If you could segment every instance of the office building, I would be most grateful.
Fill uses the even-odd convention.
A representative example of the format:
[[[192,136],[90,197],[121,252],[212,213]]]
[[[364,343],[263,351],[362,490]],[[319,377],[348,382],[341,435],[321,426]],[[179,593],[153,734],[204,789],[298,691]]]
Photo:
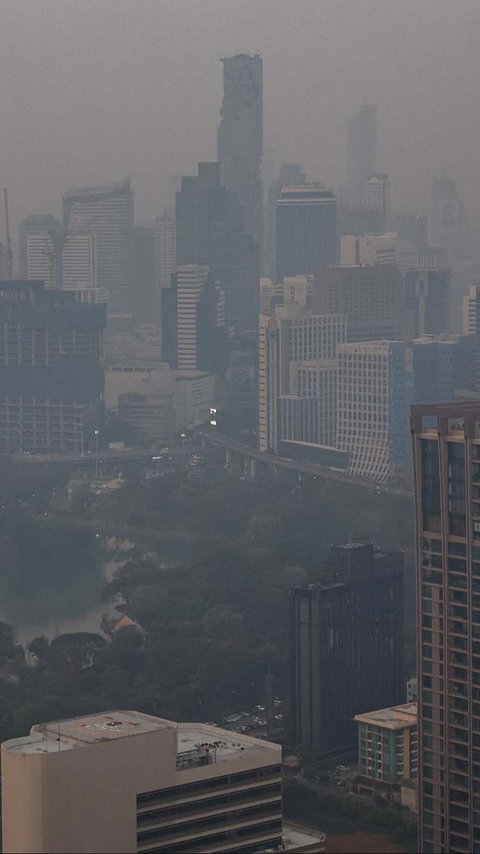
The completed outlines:
[[[245,232],[242,223],[242,213],[236,196],[220,183],[220,169],[218,163],[198,163],[198,176],[183,176],[180,188],[176,195],[176,257],[178,266],[197,264],[209,266],[212,276],[225,292],[227,323],[239,330],[256,328],[257,316],[259,271],[258,256],[251,237]]]
[[[463,298],[463,324],[462,322],[463,335],[477,335],[477,318],[478,304],[480,301],[480,285],[477,284],[470,287],[468,292]],[[480,315],[478,319],[480,320]]]
[[[286,276],[295,276],[299,274],[316,273],[320,268],[337,263],[336,200],[334,193],[317,182],[299,185],[285,185],[277,202],[277,281],[282,282]]]
[[[432,270],[423,269],[408,271],[405,276],[405,320],[407,337],[414,338],[423,335],[439,335],[449,332],[450,322],[450,305],[451,273],[449,269],[438,269]]]
[[[417,703],[408,703],[397,706],[355,715],[355,720],[358,725],[358,749],[359,775],[355,780],[355,789],[359,794],[383,797],[391,801],[400,802],[402,785],[417,778],[418,770],[417,711]]]
[[[277,254],[277,202],[280,197],[283,186],[288,185],[300,186],[307,183],[306,175],[298,163],[281,164],[277,176],[269,186],[265,221],[264,242],[264,263],[263,270],[273,281],[278,282],[276,270]]]
[[[454,179],[444,175],[442,178],[433,178],[430,200],[430,208],[428,222],[428,239],[431,244],[450,244],[460,232],[462,224],[462,214],[461,205]]]
[[[70,290],[84,290],[91,291],[97,288],[96,252],[95,234],[67,233],[64,238],[62,253],[62,278],[61,287]]]
[[[129,179],[122,182],[68,190],[63,199],[63,219],[65,228],[70,231],[95,236],[97,285],[109,292],[109,313],[130,313],[132,309],[131,276],[131,260],[133,229],[133,193]]]
[[[136,444],[163,443],[174,435],[175,429],[175,421],[173,399],[170,394],[150,394],[144,391],[139,393],[127,393],[118,395],[118,414],[119,420],[130,427],[135,440]]]
[[[222,370],[225,338],[225,303],[223,291],[214,283],[208,266],[195,264],[177,267],[175,288],[176,294],[176,332],[177,354],[176,365],[179,370],[194,371],[199,370],[213,373]]]
[[[349,342],[381,340],[394,340],[403,338],[405,295],[403,279],[397,267],[386,265],[381,266],[348,266],[335,267],[319,270],[315,276],[312,305],[317,314],[328,314],[345,315],[347,319],[347,334]]]
[[[252,56],[241,54],[223,60],[223,94],[217,140],[217,159],[220,164],[221,183],[228,190],[234,193],[241,207],[244,228],[246,232],[255,242],[258,256],[261,257],[262,245],[263,192],[261,172],[263,149],[263,59],[258,55]]]
[[[189,852],[263,851],[282,848],[281,746],[200,723],[178,723],[131,711],[114,711],[34,726],[29,736],[2,743],[2,793],[3,849],[5,853],[59,854],[65,852]]]
[[[382,483],[386,483],[403,479],[409,460],[408,422],[409,405],[412,401],[412,382],[407,376],[406,349],[404,342],[382,341],[341,344],[338,350],[337,430],[337,447],[349,454],[348,472],[351,476],[365,478]]]
[[[369,179],[376,172],[377,144],[377,111],[375,105],[362,105],[357,113],[350,117],[347,123],[347,188],[348,206],[352,208],[361,207],[366,186]]]
[[[480,850],[480,814],[477,808],[477,797],[480,790],[480,767],[477,761],[480,744],[480,629],[480,603],[478,595],[480,572],[480,522],[478,484],[480,469],[480,405],[473,403],[415,406],[412,410],[412,425],[415,491],[415,537],[417,580],[417,666],[419,721],[419,850],[444,854]]]
[[[165,210],[163,216],[155,218],[154,239],[155,265],[155,281],[157,293],[163,289],[171,286],[171,278],[176,269],[176,226],[174,215]]]
[[[0,285],[0,453],[18,452],[45,453],[82,452],[91,446],[93,433],[101,422],[103,385],[102,352],[102,333],[106,323],[105,304],[78,304],[73,293],[44,289],[44,282],[24,281],[3,281]]]
[[[403,649],[403,553],[379,551],[369,542],[354,542],[331,548],[330,569],[337,581],[328,587],[318,584],[290,590],[290,622],[292,742],[305,750],[325,754],[335,750],[352,747],[355,742],[354,716],[373,708],[399,704],[404,699]]]
[[[61,230],[61,223],[55,216],[48,214],[35,214],[27,217],[21,222],[19,232],[19,273],[24,279],[37,280],[43,280],[48,287],[52,276],[51,261],[51,253],[53,249],[53,236]]]

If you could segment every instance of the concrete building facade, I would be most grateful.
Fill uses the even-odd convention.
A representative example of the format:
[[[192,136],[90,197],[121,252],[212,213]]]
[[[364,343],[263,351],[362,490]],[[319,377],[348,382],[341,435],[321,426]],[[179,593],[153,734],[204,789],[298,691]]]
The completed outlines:
[[[402,705],[360,714],[355,716],[358,727],[358,746],[359,774],[355,787],[359,794],[374,795],[401,802],[401,785],[418,777],[417,703],[408,703]]]

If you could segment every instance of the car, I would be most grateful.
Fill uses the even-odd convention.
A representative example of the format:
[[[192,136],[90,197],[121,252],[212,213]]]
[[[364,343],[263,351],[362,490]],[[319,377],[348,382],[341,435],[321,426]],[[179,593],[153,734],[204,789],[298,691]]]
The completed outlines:
[[[255,708],[256,711],[261,712],[263,712],[267,709],[262,705],[256,705]]]

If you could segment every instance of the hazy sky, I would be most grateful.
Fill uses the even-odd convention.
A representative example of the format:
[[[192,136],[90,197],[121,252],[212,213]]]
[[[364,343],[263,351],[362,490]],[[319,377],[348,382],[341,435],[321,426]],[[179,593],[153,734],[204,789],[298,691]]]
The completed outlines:
[[[70,185],[116,180],[130,174],[135,186],[137,221],[145,224],[168,203],[173,175],[193,174],[198,160],[215,159],[218,110],[221,98],[221,57],[238,52],[259,52],[264,56],[265,177],[282,161],[298,160],[311,177],[335,186],[344,179],[345,118],[364,101],[378,104],[380,129],[380,166],[391,173],[394,208],[425,209],[432,175],[447,171],[455,177],[468,208],[480,225],[480,61],[480,0],[0,0],[0,17],[2,33],[0,100],[0,186],[8,185],[14,222],[31,212],[59,212],[62,192]],[[0,237],[3,241],[3,219],[0,215]]]

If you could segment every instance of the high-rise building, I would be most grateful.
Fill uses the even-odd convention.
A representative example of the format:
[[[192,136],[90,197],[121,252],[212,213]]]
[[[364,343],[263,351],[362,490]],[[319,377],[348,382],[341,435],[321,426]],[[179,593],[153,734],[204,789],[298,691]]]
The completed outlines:
[[[66,233],[62,253],[62,288],[70,290],[92,290],[97,288],[96,263],[96,246],[95,235],[78,232],[70,234]]]
[[[181,188],[176,195],[176,257],[178,266],[194,264],[208,265],[215,281],[219,283],[226,295],[226,307],[228,324],[239,330],[256,327],[257,317],[259,272],[258,267],[258,257],[252,240],[243,229],[241,210],[235,195],[220,183],[219,163],[198,163],[198,176],[182,176]]]
[[[265,220],[264,245],[264,264],[263,266],[264,274],[268,275],[273,281],[278,282],[276,271],[277,255],[277,241],[276,237],[277,225],[277,202],[280,197],[283,186],[288,185],[293,185],[297,186],[306,184],[307,180],[306,175],[298,163],[281,164],[278,174],[269,187]]]
[[[377,110],[375,105],[362,105],[359,111],[349,118],[347,125],[347,189],[348,205],[354,208],[361,207],[367,182],[376,171],[377,143]]]
[[[338,582],[329,586],[318,584],[290,590],[291,708],[293,742],[308,751],[323,753],[351,746],[355,743],[355,725],[353,717],[374,707],[399,704],[404,698],[403,644],[403,552],[386,553],[375,549],[372,543],[354,542],[331,548],[330,567]]]
[[[277,281],[282,282],[285,277],[300,274],[315,273],[322,268],[333,264],[337,261],[336,199],[334,193],[318,183],[311,183],[300,185],[284,185],[277,203]]]
[[[258,442],[259,450],[276,452],[278,448],[278,415],[280,388],[280,320],[274,316],[259,314],[258,350]]]
[[[122,182],[68,190],[63,199],[63,217],[65,229],[75,232],[80,231],[84,234],[95,235],[96,253],[97,285],[109,291],[109,310],[113,313],[128,313],[132,311],[131,274],[131,260],[133,229],[133,193],[129,179]]]
[[[102,334],[106,321],[104,304],[78,304],[73,293],[44,289],[44,283],[32,281],[8,281],[0,283],[0,453],[28,452],[35,453],[82,452],[88,448],[95,430],[101,423],[104,379],[102,365]]]
[[[347,337],[349,342],[381,340],[393,340],[403,338],[405,295],[404,283],[397,267],[388,265],[374,266],[355,266],[330,267],[316,272],[313,294],[312,305],[318,314],[345,314],[347,319]]]
[[[217,158],[220,164],[222,185],[235,194],[241,206],[245,231],[254,239],[260,258],[262,250],[263,191],[261,172],[263,149],[263,59],[258,55],[252,56],[241,54],[223,60],[223,99],[220,112],[221,117],[217,140]]]
[[[480,478],[480,405],[476,403],[413,406],[412,425],[415,495],[415,536],[417,591],[417,660],[419,732],[419,851],[440,854],[480,851],[480,766],[478,761],[480,746],[480,502],[478,482]]]
[[[385,220],[386,228],[388,225],[388,219],[390,211],[390,181],[387,173],[377,173],[370,176],[366,184],[364,192],[363,203],[364,207],[368,210],[380,211]]]
[[[397,706],[355,715],[355,720],[358,725],[358,747],[359,775],[355,782],[355,789],[359,794],[379,796],[392,801],[400,802],[402,785],[417,778],[418,764],[417,704],[411,702]]]
[[[434,178],[432,185],[430,200],[430,211],[428,223],[428,232],[429,242],[433,244],[448,244],[460,233],[462,212],[461,205],[454,179],[444,176],[440,178]]]
[[[192,264],[177,267],[175,288],[176,294],[176,324],[177,366],[179,370],[193,371],[200,370],[215,373],[221,369],[224,350],[225,316],[224,294],[212,279],[209,266]]]
[[[134,711],[114,711],[36,725],[28,736],[2,743],[2,804],[3,850],[6,854],[59,854],[63,852],[159,852],[248,851],[282,850],[282,836],[281,745],[200,723],[176,723]],[[324,847],[303,849],[292,845],[291,850],[324,851]]]
[[[176,267],[176,225],[173,213],[165,210],[163,215],[155,219],[154,239],[155,253],[155,280],[157,291],[171,286],[171,276],[175,273]]]
[[[407,381],[406,345],[402,342],[386,341],[373,341],[339,345],[338,351],[337,428],[337,447],[349,454],[348,472],[351,476],[360,477],[383,483],[403,479],[409,460],[408,423],[409,406],[412,401],[412,380]]]

